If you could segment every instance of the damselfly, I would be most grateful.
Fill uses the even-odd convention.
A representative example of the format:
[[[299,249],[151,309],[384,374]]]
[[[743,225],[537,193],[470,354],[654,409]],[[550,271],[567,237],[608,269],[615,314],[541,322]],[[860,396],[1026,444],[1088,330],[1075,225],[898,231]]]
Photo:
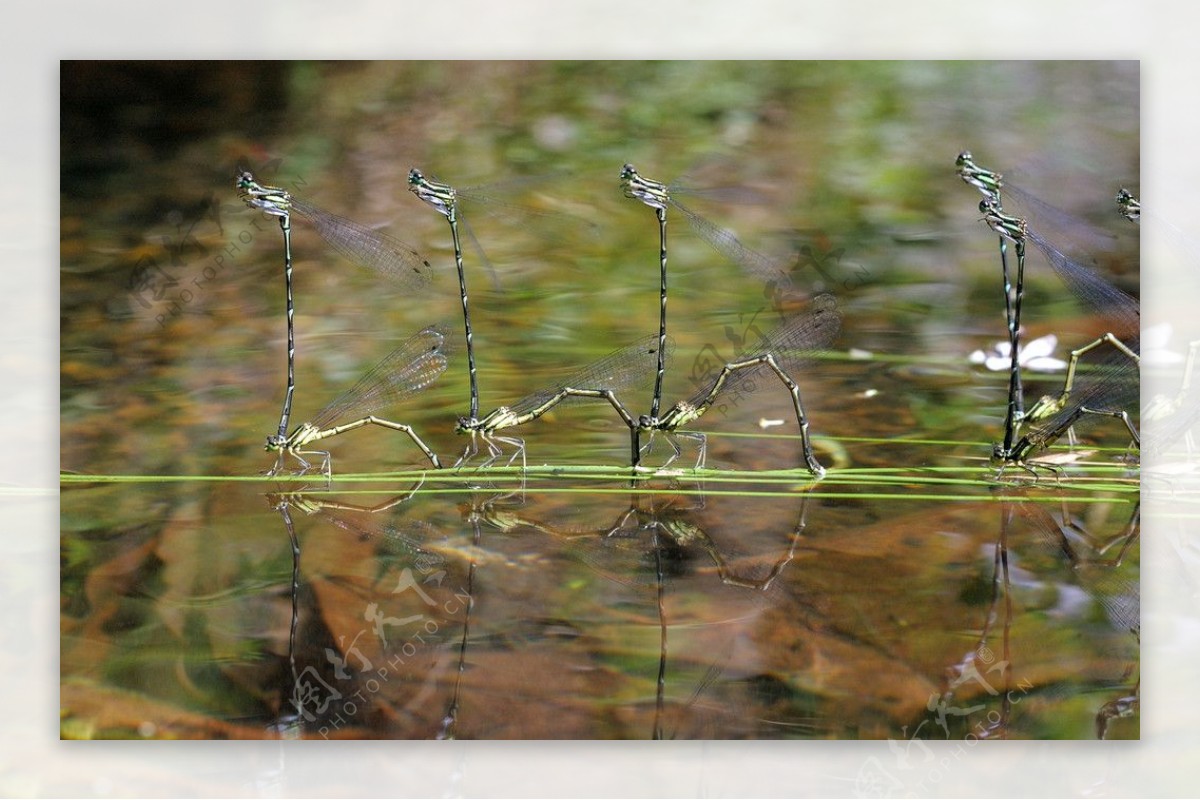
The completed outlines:
[[[1114,237],[1042,201],[1030,193],[1004,180],[1003,175],[976,165],[970,152],[963,151],[956,160],[958,175],[985,195],[979,206],[985,220],[999,235],[1007,321],[1011,356],[1010,377],[1003,449],[1010,449],[1015,441],[1021,420],[1026,417],[1019,363],[1021,312],[1024,289],[1024,242],[1016,240],[1027,238],[1033,242],[1075,295],[1115,322],[1112,332],[1076,352],[1082,354],[1104,343],[1112,343],[1128,352],[1137,350],[1140,316],[1137,301],[1109,283],[1051,241],[1042,229],[1043,224],[1093,249],[1109,247]],[[1015,288],[1010,281],[1007,262],[1007,241],[1017,242],[1017,267]],[[1012,200],[1026,216],[1004,213],[1001,195]],[[1070,369],[1062,398],[1070,391],[1074,371]]]
[[[660,323],[659,327],[660,353],[666,352],[662,346],[667,334],[667,239],[666,226],[668,205],[682,214],[696,232],[718,252],[741,266],[757,278],[780,289],[791,284],[786,270],[777,263],[742,244],[733,233],[712,223],[679,202],[674,195],[684,189],[643,178],[631,164],[625,164],[620,175],[621,186],[625,196],[639,201],[655,210],[660,230]],[[662,386],[665,364],[659,362],[649,418],[657,418],[661,404]]]
[[[236,182],[240,197],[248,205],[278,219],[284,236],[284,266],[286,290],[287,339],[287,387],[276,438],[285,438],[289,422],[295,387],[295,349],[291,233],[291,218],[294,213],[309,222],[317,232],[334,250],[347,259],[368,267],[392,280],[398,289],[412,291],[425,288],[432,281],[432,269],[428,261],[409,246],[392,237],[353,221],[327,212],[281,188],[258,183],[250,171],[241,171]]]
[[[804,465],[811,474],[820,479],[826,471],[816,459],[808,432],[808,424],[798,386],[785,367],[794,371],[803,366],[816,350],[829,346],[841,328],[841,316],[831,295],[822,295],[815,299],[811,310],[790,320],[768,337],[760,353],[725,364],[711,384],[687,401],[677,403],[660,416],[644,415],[639,418],[634,446],[634,467],[638,465],[641,453],[640,433],[664,431],[675,453],[666,463],[670,463],[682,453],[674,436],[682,436],[698,441],[699,451],[696,469],[703,467],[706,455],[706,437],[701,433],[682,433],[677,430],[695,421],[708,411],[723,391],[745,392],[751,387],[747,377],[739,372],[760,370],[764,365],[769,368],[790,393],[801,437]]]
[[[1109,332],[1085,347],[1073,352],[1064,388],[1054,405],[1053,412],[1064,408],[1074,380],[1074,368],[1080,356],[1104,344],[1109,344],[1136,362],[1139,346],[1140,311],[1136,300],[1109,283],[1076,260],[1070,258],[1029,225],[1025,219],[1005,214],[993,199],[981,200],[980,209],[986,223],[1002,237],[1014,243],[1018,265],[1018,288],[1024,271],[1026,241],[1033,242],[1074,294],[1117,323],[1114,328],[1120,335]],[[1018,427],[1025,415],[1019,412],[1019,366],[1014,356],[1007,408],[1004,439],[997,449],[998,458],[1016,457]],[[1043,417],[1047,411],[1045,398],[1037,412]],[[1020,306],[1018,290],[1017,313]]]
[[[478,454],[477,437],[488,448],[489,458],[481,467],[491,464],[503,453],[498,444],[506,444],[516,449],[508,463],[519,455],[525,465],[524,441],[514,437],[496,436],[497,432],[522,425],[540,417],[558,405],[572,398],[583,398],[607,401],[633,434],[638,424],[619,399],[618,393],[639,386],[648,381],[661,354],[663,362],[668,360],[675,344],[669,337],[665,340],[666,352],[660,354],[660,339],[655,336],[649,336],[592,362],[552,388],[540,390],[508,406],[501,407],[480,419],[459,418],[456,433],[469,435],[471,440],[459,463],[463,463]]]
[[[486,187],[460,189],[425,177],[420,170],[413,168],[409,174],[409,187],[410,191],[445,217],[450,227],[459,284],[466,340],[470,393],[469,420],[477,420],[479,409],[479,396],[473,334],[469,313],[469,304],[459,225],[460,222],[474,243],[484,265],[491,268],[460,209],[460,200],[478,201],[495,206],[507,206],[491,198]],[[567,215],[551,212],[520,209],[521,214],[529,213],[555,219],[570,219]]]
[[[1023,423],[1036,424],[1052,417],[1068,407],[1077,376],[1078,363],[1081,358],[1092,351],[1107,345],[1134,364],[1140,365],[1140,356],[1119,339],[1110,333],[1106,333],[1083,347],[1071,351],[1067,366],[1063,388],[1057,395],[1048,395],[1041,397],[1022,419]]]
[[[1068,256],[1025,219],[1004,213],[1003,209],[993,201],[986,199],[979,204],[986,223],[1002,236],[1015,243],[1026,239],[1033,242],[1074,295],[1114,323],[1112,332],[1123,338],[1136,337],[1140,327],[1140,309],[1137,300],[1107,281],[1077,259]],[[1023,248],[1018,254],[1019,263],[1023,258]]]
[[[1193,340],[1189,344],[1179,381],[1179,387],[1173,394],[1158,392],[1146,403],[1142,415],[1149,452],[1157,456],[1182,442],[1190,454],[1194,445],[1192,431],[1200,421],[1200,405],[1193,393],[1193,382],[1200,353],[1200,340]],[[1169,247],[1165,252],[1182,261],[1193,272],[1200,263],[1200,246],[1195,239],[1158,214],[1150,213],[1151,234],[1168,243]],[[1118,212],[1127,219],[1141,226],[1141,202],[1123,187],[1116,196]]]
[[[1118,208],[1118,212],[1127,219],[1135,223],[1140,222],[1140,201],[1135,197],[1125,188],[1121,188],[1116,196],[1116,201]]]
[[[1020,349],[1020,313],[1023,294],[1023,260],[1018,269],[1015,288],[1010,279],[1007,255],[1008,249],[1008,240],[1003,233],[998,235],[1006,319],[1011,355],[1009,401],[1005,422],[1005,446],[1011,445],[1017,422],[1024,413],[1022,384],[1018,358]],[[963,150],[957,157],[956,164],[957,173],[964,181],[978,189],[986,200],[994,202],[997,208],[1001,207],[1001,188],[1003,184],[1003,175],[981,167],[974,163],[972,153]]]
[[[1082,386],[1073,389],[1068,395],[1069,401],[1059,402],[1058,398],[1046,398],[1030,412],[1029,428],[1011,448],[1006,449],[998,444],[993,447],[993,464],[998,467],[1019,466],[1029,471],[1037,467],[1052,468],[1045,464],[1034,463],[1030,460],[1071,432],[1076,425],[1086,420],[1109,418],[1119,421],[1131,437],[1131,448],[1140,449],[1141,438],[1128,410],[1137,406],[1139,384],[1137,362],[1122,352],[1118,352],[1104,361]]]
[[[278,453],[277,463],[268,474],[275,475],[283,469],[286,455],[291,455],[301,466],[300,475],[313,467],[303,456],[322,455],[321,472],[331,478],[331,457],[327,451],[301,449],[324,439],[371,424],[401,432],[407,435],[437,469],[441,466],[438,458],[417,435],[411,426],[390,421],[374,415],[378,411],[410,397],[431,384],[446,370],[449,348],[445,334],[440,328],[433,326],[420,331],[394,350],[367,373],[352,387],[325,408],[310,422],[302,424],[286,436],[268,436],[265,450]],[[337,425],[341,420],[351,420]]]

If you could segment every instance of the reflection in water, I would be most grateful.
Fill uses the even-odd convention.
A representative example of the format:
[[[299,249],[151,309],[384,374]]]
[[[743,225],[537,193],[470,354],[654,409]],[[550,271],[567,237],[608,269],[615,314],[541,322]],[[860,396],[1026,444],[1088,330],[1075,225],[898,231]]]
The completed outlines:
[[[767,591],[793,557],[805,524],[807,494],[802,494],[797,522],[786,547],[766,572],[749,566],[744,572],[732,568],[719,547],[698,521],[697,513],[704,508],[703,494],[693,503],[684,507],[658,498],[644,499],[635,495],[629,505],[606,530],[583,532],[537,523],[532,524],[548,534],[569,539],[571,555],[604,579],[637,591],[652,581],[659,636],[659,655],[656,674],[653,738],[669,738],[673,735],[665,730],[668,647],[670,627],[666,605],[668,579],[698,573],[697,567],[691,565],[692,551],[700,551],[711,561],[721,584],[760,593]],[[686,701],[676,707],[674,717],[682,720],[701,696],[723,673],[722,658],[709,666]]]
[[[781,587],[809,527],[810,496],[801,493],[791,526],[774,551],[733,559],[702,522],[714,499],[634,495],[609,521],[583,527],[517,493],[477,495],[457,508],[469,539],[394,518],[415,500],[415,490],[373,505],[338,502],[327,494],[298,492],[270,496],[296,548],[289,655],[290,687],[272,730],[293,735],[439,737],[577,735],[727,737],[755,729],[814,733],[849,722],[826,716],[838,706],[797,716],[778,700],[794,692],[787,670],[747,671],[743,637],[754,633],[736,620],[807,604],[797,572]],[[1138,536],[1138,510],[1116,535],[1095,537],[1071,513],[1064,498],[1058,518],[1026,491],[1002,498],[986,588],[962,589],[988,597],[977,613],[973,646],[942,668],[941,687],[917,701],[927,713],[894,729],[913,744],[926,737],[1009,738],[1015,709],[1049,709],[1077,692],[1068,676],[1053,677],[1022,614],[1086,620],[1091,601],[1103,609],[1109,633],[1129,638],[1128,659],[1135,659],[1139,630],[1137,574],[1122,562]],[[295,510],[333,526],[357,541],[380,544],[368,594],[356,594],[362,614],[333,615],[319,605],[322,590],[303,592],[292,514]],[[1091,705],[1098,737],[1107,736],[1113,721],[1137,714],[1136,662],[1112,662],[1113,656],[1083,679],[1087,692],[1104,691],[1109,699]],[[786,637],[832,634],[844,644],[878,635],[828,606],[800,614],[806,620]],[[525,594],[563,581],[586,589],[574,616],[540,619]],[[607,691],[580,697],[562,696],[563,672],[579,671]],[[736,593],[705,604],[714,580]],[[544,575],[546,552],[555,552],[556,575]],[[555,712],[542,718],[530,704],[554,703]],[[708,630],[702,646],[688,640],[697,626]],[[569,579],[570,563],[585,566],[587,577]],[[698,616],[687,608],[698,602],[710,607]],[[519,579],[528,569],[539,573],[531,583]],[[1110,662],[1119,664],[1119,675],[1103,674]],[[635,645],[654,629],[654,644]],[[317,577],[309,570],[309,582],[349,579]],[[567,735],[555,724],[568,716]],[[739,698],[736,686],[752,692]]]
[[[1135,736],[1137,684],[1138,508],[1115,493],[1108,503],[1033,487],[997,503],[937,503],[876,518],[876,509],[820,484],[771,496],[742,496],[722,485],[704,495],[694,486],[568,492],[482,493],[431,482],[399,494],[278,492],[227,534],[170,522],[157,532],[120,538],[89,555],[87,536],[68,535],[64,575],[64,709],[76,730],[118,735],[151,720],[158,735],[179,737],[454,738],[743,738],[812,737],[913,738]]]
[[[480,549],[482,537],[481,518],[476,512],[476,508],[472,504],[466,520],[471,525],[472,537],[472,546],[466,586],[466,609],[464,615],[457,667],[455,673],[453,693],[440,729],[436,738],[441,739],[455,739],[459,712],[459,698],[466,661],[467,646],[470,636],[470,621],[475,602],[474,595],[474,583],[477,564],[475,555]]]
[[[1117,697],[1107,702],[1101,707],[1096,716],[1096,738],[1102,740],[1107,738],[1110,725],[1114,720],[1134,717],[1140,712],[1140,678],[1139,676],[1128,694],[1122,693]],[[1140,630],[1132,630],[1136,645],[1140,647]]]
[[[290,513],[290,498],[277,495],[270,495],[267,502],[279,512],[286,529],[292,553],[291,608],[287,653],[291,690],[283,695],[290,698],[290,705],[280,701],[276,722],[267,728],[279,734],[281,738],[298,738],[302,733],[301,718],[304,712],[302,699],[299,695],[300,680],[296,665],[296,635],[299,622],[300,604],[300,547]]]
[[[487,717],[488,675],[496,677],[495,635],[485,632],[472,637],[472,617],[478,602],[476,576],[481,561],[490,562],[484,528],[505,536],[533,530],[561,544],[563,555],[606,583],[615,584],[626,604],[652,586],[657,641],[653,717],[646,729],[626,728],[626,735],[672,738],[689,717],[695,717],[697,704],[721,676],[729,656],[710,662],[682,702],[669,700],[669,589],[674,580],[703,572],[692,564],[693,552],[703,553],[723,586],[764,595],[793,559],[806,524],[808,495],[801,495],[796,521],[781,551],[753,558],[748,565],[732,564],[695,517],[706,506],[702,496],[684,507],[660,497],[645,499],[636,495],[609,523],[587,529],[536,517],[523,498],[511,493],[475,498],[459,507],[471,535],[469,548],[450,545],[438,554],[439,533],[426,525],[408,529],[390,517],[412,499],[417,489],[373,505],[339,502],[325,493],[298,492],[269,495],[268,503],[280,515],[293,547],[292,609],[287,659],[290,682],[270,731],[287,736],[391,735],[448,738],[474,734],[476,725],[462,724],[461,712]],[[330,618],[316,601],[322,591],[302,592],[300,539],[296,535],[293,512],[321,520],[360,541],[386,544],[386,560],[373,579],[375,588],[396,583],[389,596],[372,594],[360,621],[346,628],[322,627],[316,620]],[[377,729],[369,720],[381,717],[400,726],[423,715],[414,712],[417,696],[403,704],[409,715],[381,709],[402,699],[393,690],[402,684],[419,689],[422,704],[446,688],[449,697],[435,728]],[[574,641],[594,637],[584,621],[557,620],[540,623],[541,630],[525,636]],[[458,624],[430,613],[422,605],[460,613]],[[421,612],[393,617],[403,593],[412,592],[405,610]],[[445,593],[464,564],[466,573],[461,589]],[[641,698],[629,699],[631,720],[641,719]],[[422,645],[439,651],[437,657],[423,659],[418,651]],[[457,637],[444,632],[455,624],[462,625]],[[720,727],[707,727],[708,735],[721,736]],[[444,599],[453,596],[453,609]]]
[[[660,631],[660,655],[658,668],[653,739],[664,739],[663,719],[668,647],[668,625],[664,605],[665,586],[664,573],[664,547],[685,549],[695,547],[701,549],[714,563],[723,584],[764,592],[794,557],[795,548],[804,528],[808,495],[803,494],[798,521],[790,540],[790,546],[763,578],[744,577],[731,571],[724,557],[711,538],[690,516],[696,507],[680,509],[671,506],[640,508],[635,502],[606,537],[621,536],[631,518],[637,523],[631,535],[636,537],[649,531],[654,559],[656,594]],[[681,715],[691,709],[702,694],[723,672],[718,663],[712,663],[682,708]]]
[[[317,495],[298,493],[272,495],[268,501],[279,512],[295,548],[297,571],[300,563],[300,550],[291,515],[293,509],[321,519],[351,536],[357,543],[378,543],[375,570],[355,576],[327,576],[315,580],[347,585],[357,577],[362,579],[352,592],[314,591],[315,600],[334,597],[362,603],[362,616],[341,616],[348,608],[331,615],[330,608],[312,608],[312,623],[299,643],[295,637],[299,616],[299,577],[294,577],[292,631],[288,661],[293,678],[287,702],[295,714],[295,724],[307,731],[329,738],[363,726],[365,720],[377,717],[394,722],[396,713],[403,711],[377,702],[382,682],[406,678],[405,659],[392,654],[397,650],[408,658],[417,654],[417,645],[440,643],[439,632],[465,598],[460,592],[446,598],[442,583],[447,574],[443,558],[423,545],[431,538],[429,527],[419,521],[398,525],[365,524],[361,516],[385,513],[409,501],[416,489],[372,506],[338,502]],[[380,593],[381,586],[392,585],[386,596]],[[319,650],[325,661],[315,656]]]
[[[928,708],[946,737],[951,738],[951,717],[965,718],[985,712],[985,720],[972,726],[955,725],[957,734],[984,739],[1009,737],[1013,706],[1039,694],[1062,695],[1066,689],[1052,685],[1040,687],[1029,677],[1014,678],[1014,671],[1024,674],[1026,668],[1014,654],[1011,637],[1014,620],[1014,596],[1051,592],[1059,596],[1055,605],[1044,610],[1049,613],[1077,613],[1080,600],[1094,599],[1102,606],[1113,631],[1133,637],[1135,645],[1141,642],[1138,574],[1121,569],[1121,562],[1140,530],[1140,503],[1135,503],[1133,514],[1122,532],[1106,540],[1098,540],[1071,518],[1064,500],[1061,519],[1055,519],[1042,503],[1032,502],[1025,492],[1001,495],[999,533],[994,546],[990,598],[979,636],[971,652],[947,668],[940,696],[930,697]],[[1138,680],[1131,691],[1105,703],[1096,712],[1097,738],[1105,738],[1111,719],[1131,716],[1137,711]],[[1076,578],[1084,597],[1072,597],[1074,587],[1066,582],[1056,585],[1041,582],[1029,568],[1038,561],[1063,567]],[[1013,563],[1019,519],[1032,538],[1019,538],[1021,556]],[[1000,653],[993,648],[993,634],[999,621]],[[953,705],[957,699],[984,701],[967,707]],[[1121,545],[1116,558],[1103,558],[1116,545]],[[1124,669],[1117,683],[1127,680],[1132,664]],[[1098,680],[1102,684],[1112,684],[1110,678]],[[1136,658],[1136,645],[1129,657]],[[924,722],[912,733],[917,735]]]

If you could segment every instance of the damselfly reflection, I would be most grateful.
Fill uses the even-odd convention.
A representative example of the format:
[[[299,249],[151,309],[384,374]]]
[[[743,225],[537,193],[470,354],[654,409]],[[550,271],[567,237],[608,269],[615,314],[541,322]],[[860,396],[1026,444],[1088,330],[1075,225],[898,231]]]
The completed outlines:
[[[1074,519],[1064,499],[1061,518],[1056,519],[1038,497],[1028,494],[1010,494],[1001,499],[999,532],[992,553],[990,596],[973,648],[947,666],[940,692],[930,697],[928,705],[935,724],[949,738],[963,729],[980,738],[1008,738],[1013,715],[1028,697],[1064,691],[1060,686],[1038,684],[1039,648],[1030,646],[1042,615],[1087,617],[1091,603],[1099,606],[1107,617],[1116,641],[1134,645],[1130,658],[1135,658],[1140,629],[1138,575],[1122,568],[1122,562],[1137,539],[1140,517],[1136,502],[1129,523],[1113,537],[1095,537]],[[1095,707],[1093,723],[1100,739],[1105,737],[1110,720],[1136,713],[1137,686],[1120,688],[1129,675],[1124,671],[1106,676],[1080,676],[1078,680],[1114,687],[1119,697]],[[1106,556],[1118,544],[1121,552],[1113,559]]]

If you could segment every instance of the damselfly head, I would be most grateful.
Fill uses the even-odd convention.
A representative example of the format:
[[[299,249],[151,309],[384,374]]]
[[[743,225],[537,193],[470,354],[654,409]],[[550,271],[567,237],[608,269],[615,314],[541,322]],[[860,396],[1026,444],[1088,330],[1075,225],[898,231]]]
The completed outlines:
[[[239,197],[249,204],[258,197],[266,193],[261,185],[257,183],[252,173],[246,170],[242,170],[239,174],[235,184]]]
[[[1024,241],[1028,233],[1027,223],[1025,219],[1005,214],[995,198],[987,198],[980,203],[979,208],[987,225],[1000,235],[1019,244]]]
[[[267,437],[264,449],[268,452],[276,452],[280,450],[285,446],[287,439],[285,436],[277,434],[272,434]]]
[[[631,164],[625,164],[622,170],[620,178],[621,188],[625,197],[638,200],[651,207],[660,210],[665,210],[668,202],[668,187],[660,183],[643,178],[634,168]]]
[[[971,153],[963,150],[956,159],[956,170],[958,175],[968,184],[978,189],[988,198],[999,204],[999,191],[1003,183],[1003,176],[999,174],[980,167],[973,162]]]
[[[258,209],[270,215],[283,218],[289,216],[292,206],[292,199],[290,194],[282,188],[258,184],[251,172],[243,170],[239,175],[236,185],[241,199],[250,207]]]
[[[456,217],[456,200],[457,196],[455,190],[450,186],[429,180],[416,168],[411,168],[409,175],[409,189],[421,200],[427,203],[454,222]]]

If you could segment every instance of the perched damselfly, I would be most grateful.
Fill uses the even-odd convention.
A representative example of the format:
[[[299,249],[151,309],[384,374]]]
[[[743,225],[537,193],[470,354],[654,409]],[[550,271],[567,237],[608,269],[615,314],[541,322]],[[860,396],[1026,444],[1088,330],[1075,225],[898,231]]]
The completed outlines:
[[[433,383],[447,368],[449,347],[445,333],[439,327],[431,326],[415,334],[385,357],[353,386],[316,415],[312,421],[302,424],[286,436],[268,436],[265,450],[278,453],[277,463],[268,474],[275,475],[283,469],[286,455],[291,455],[301,466],[300,475],[313,468],[304,456],[321,455],[322,459],[320,470],[327,478],[331,476],[331,457],[327,451],[304,449],[321,440],[370,424],[405,433],[437,469],[441,466],[438,458],[417,435],[411,426],[390,421],[374,414],[415,394]]]
[[[654,371],[660,355],[660,339],[655,336],[649,336],[621,348],[587,365],[551,388],[539,390],[508,406],[501,407],[479,419],[460,418],[455,432],[471,436],[471,441],[459,462],[464,463],[478,453],[477,437],[488,448],[489,458],[483,466],[493,462],[503,453],[498,444],[506,444],[516,449],[509,463],[519,455],[525,465],[524,442],[516,437],[496,436],[497,432],[522,425],[539,418],[561,403],[575,397],[607,401],[630,430],[632,442],[637,423],[618,397],[619,393],[646,383]],[[664,361],[669,360],[675,342],[669,337],[665,340],[666,352],[661,354]]]
[[[1141,438],[1128,409],[1137,407],[1139,394],[1138,359],[1119,350],[1102,362],[1080,386],[1072,387],[1065,396],[1043,398],[1029,413],[1027,431],[1007,450],[998,443],[993,449],[993,464],[999,467],[1018,466],[1031,471],[1035,467],[1052,468],[1045,464],[1032,463],[1031,459],[1039,455],[1063,437],[1071,435],[1074,427],[1087,420],[1110,418],[1118,421],[1130,435],[1132,449],[1140,449]]]
[[[695,231],[718,252],[741,266],[755,277],[780,289],[791,284],[788,272],[778,263],[742,244],[733,233],[712,223],[676,200],[675,194],[685,191],[682,187],[668,185],[642,177],[631,164],[625,164],[620,175],[622,191],[626,197],[637,200],[655,210],[660,232],[660,318],[659,323],[660,353],[666,352],[662,345],[667,335],[667,206],[680,212]],[[660,410],[665,364],[659,362],[649,418],[657,418]]]
[[[682,436],[698,441],[699,453],[696,468],[703,467],[706,454],[706,437],[701,433],[677,431],[698,419],[708,411],[722,392],[745,392],[751,390],[750,378],[763,371],[763,367],[769,368],[790,393],[801,437],[804,466],[814,477],[821,478],[826,471],[816,459],[809,435],[809,427],[798,386],[787,370],[796,371],[807,363],[816,350],[826,347],[836,338],[841,326],[841,316],[831,295],[822,295],[815,298],[809,311],[791,318],[765,340],[763,350],[724,365],[712,382],[687,401],[678,402],[660,416],[644,415],[638,419],[637,433],[664,431],[674,451],[667,465],[682,453],[674,436]],[[636,468],[641,452],[639,437],[635,437],[634,451]]]
[[[1075,295],[1115,323],[1113,330],[1088,345],[1073,352],[1064,388],[1050,410],[1056,411],[1067,406],[1067,398],[1071,391],[1077,362],[1081,356],[1102,345],[1109,345],[1136,361],[1139,348],[1140,310],[1136,300],[1108,282],[1077,260],[1069,257],[1022,218],[1006,214],[993,197],[982,200],[979,207],[984,220],[1001,238],[1014,243],[1017,261],[1017,290],[1014,303],[1015,318],[1010,322],[1010,342],[1019,346],[1019,319],[1027,241],[1033,243]],[[1017,455],[1019,425],[1029,416],[1044,417],[1048,411],[1046,398],[1028,415],[1023,412],[1017,353],[1013,353],[1003,442],[995,449],[1000,458]]]
[[[291,218],[293,214],[305,219],[334,250],[347,259],[367,267],[392,280],[395,287],[407,291],[422,290],[432,282],[432,269],[428,261],[403,242],[352,220],[327,212],[281,188],[258,183],[250,171],[240,171],[236,183],[240,197],[248,205],[278,219],[284,236],[284,267],[286,290],[287,345],[287,386],[276,438],[286,438],[295,388],[295,350]]]
[[[408,179],[410,191],[445,217],[450,227],[459,284],[465,332],[469,377],[469,420],[477,420],[479,411],[479,396],[473,334],[469,311],[469,303],[460,232],[460,223],[474,243],[484,265],[490,269],[490,265],[478,244],[460,208],[460,201],[476,201],[494,206],[506,206],[490,196],[487,187],[457,188],[426,177],[420,170],[412,168]],[[554,219],[567,220],[570,216],[550,211],[535,211],[531,209],[518,209],[520,214],[533,214]]]
[[[1020,317],[1023,294],[1023,261],[1021,261],[1016,277],[1016,286],[1011,282],[1008,261],[1008,238],[1001,232],[998,236],[1006,321],[1011,357],[1008,405],[1005,421],[1005,446],[1011,446],[1017,423],[1023,414],[1023,392],[1018,358],[1020,349]],[[987,201],[993,202],[997,208],[1001,208],[1001,188],[1003,184],[1003,175],[981,167],[974,163],[972,154],[968,151],[961,151],[956,160],[957,173],[964,181],[978,189]]]

